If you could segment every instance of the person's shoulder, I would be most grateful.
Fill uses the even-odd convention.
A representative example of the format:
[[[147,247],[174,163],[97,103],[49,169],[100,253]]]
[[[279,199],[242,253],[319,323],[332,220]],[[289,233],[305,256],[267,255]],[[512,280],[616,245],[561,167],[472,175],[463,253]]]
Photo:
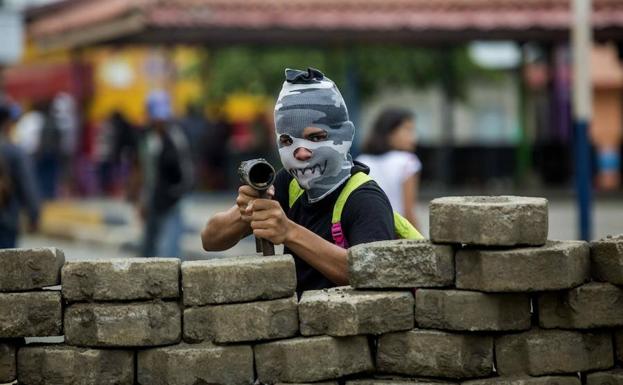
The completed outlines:
[[[385,193],[374,180],[370,180],[360,186],[351,193],[346,202],[344,207],[345,211],[371,210],[375,211],[377,209],[383,209],[384,206],[391,211],[391,205]]]

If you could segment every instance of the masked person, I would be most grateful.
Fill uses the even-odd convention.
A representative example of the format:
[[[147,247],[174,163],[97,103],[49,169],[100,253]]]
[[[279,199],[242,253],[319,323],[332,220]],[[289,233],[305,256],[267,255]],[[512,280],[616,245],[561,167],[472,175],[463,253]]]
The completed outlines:
[[[343,190],[354,174],[367,178],[368,168],[364,165],[353,161],[349,152],[354,136],[355,127],[349,119],[347,108],[341,95],[335,84],[318,70],[312,69],[305,71],[285,69],[286,78],[275,107],[275,122],[278,148],[283,168],[277,173],[274,185],[268,192],[274,199],[258,199],[258,194],[248,186],[240,187],[235,206],[212,217],[202,232],[203,248],[209,251],[223,250],[231,247],[244,237],[251,234],[284,246],[284,252],[294,256],[298,281],[297,292],[349,284],[346,247],[369,242],[394,238],[394,220],[391,206],[385,194],[374,181],[367,179],[349,194],[343,204],[338,224],[332,222],[335,207]]]

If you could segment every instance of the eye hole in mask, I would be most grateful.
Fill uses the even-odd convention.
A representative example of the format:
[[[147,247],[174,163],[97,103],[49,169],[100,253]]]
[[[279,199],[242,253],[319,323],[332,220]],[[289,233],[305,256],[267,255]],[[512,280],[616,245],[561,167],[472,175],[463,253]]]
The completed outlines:
[[[314,142],[320,142],[326,140],[328,136],[327,132],[323,131],[319,131],[308,135],[306,135],[306,139],[311,141]]]
[[[284,134],[283,134],[279,136],[279,141],[282,146],[288,146],[292,144],[293,142],[293,140],[291,136]]]

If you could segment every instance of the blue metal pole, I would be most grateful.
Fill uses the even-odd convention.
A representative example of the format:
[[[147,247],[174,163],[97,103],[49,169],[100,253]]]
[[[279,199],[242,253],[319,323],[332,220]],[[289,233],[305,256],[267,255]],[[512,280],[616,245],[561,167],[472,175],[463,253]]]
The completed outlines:
[[[574,122],[575,170],[576,198],[579,216],[579,238],[587,241],[591,240],[592,226],[591,210],[592,206],[592,193],[590,151],[588,139],[588,131],[591,124],[586,120],[576,118]]]
[[[587,241],[591,239],[591,203],[592,199],[588,134],[592,113],[592,87],[590,67],[590,58],[592,46],[592,29],[591,25],[592,5],[592,0],[572,0],[573,14],[573,27],[572,31],[573,51],[573,88],[575,164],[575,177],[579,218],[579,237]]]

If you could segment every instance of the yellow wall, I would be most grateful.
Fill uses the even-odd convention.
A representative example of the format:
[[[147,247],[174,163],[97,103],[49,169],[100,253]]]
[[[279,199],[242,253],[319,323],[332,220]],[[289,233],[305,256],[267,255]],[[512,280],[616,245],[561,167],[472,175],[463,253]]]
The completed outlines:
[[[123,112],[134,122],[144,123],[145,115],[145,100],[150,91],[156,89],[163,89],[171,92],[174,110],[177,115],[183,114],[186,103],[198,100],[201,95],[201,85],[198,68],[199,64],[199,54],[196,49],[180,47],[167,50],[155,48],[135,47],[121,49],[103,48],[95,50],[87,55],[86,59],[94,64],[94,93],[88,115],[91,120],[100,121],[106,118],[113,110],[118,109]]]
[[[184,113],[186,104],[200,99],[203,87],[200,76],[200,49],[186,46],[179,46],[171,48],[163,48],[140,46],[127,46],[122,48],[106,47],[87,48],[79,52],[81,60],[93,65],[93,93],[85,115],[88,120],[98,122],[108,117],[111,112],[117,109],[123,112],[135,123],[143,123],[145,119],[145,99],[152,89],[165,89],[171,93],[174,111],[178,116]],[[28,65],[62,63],[69,63],[72,55],[69,50],[41,51],[36,45],[28,41],[20,65]]]

